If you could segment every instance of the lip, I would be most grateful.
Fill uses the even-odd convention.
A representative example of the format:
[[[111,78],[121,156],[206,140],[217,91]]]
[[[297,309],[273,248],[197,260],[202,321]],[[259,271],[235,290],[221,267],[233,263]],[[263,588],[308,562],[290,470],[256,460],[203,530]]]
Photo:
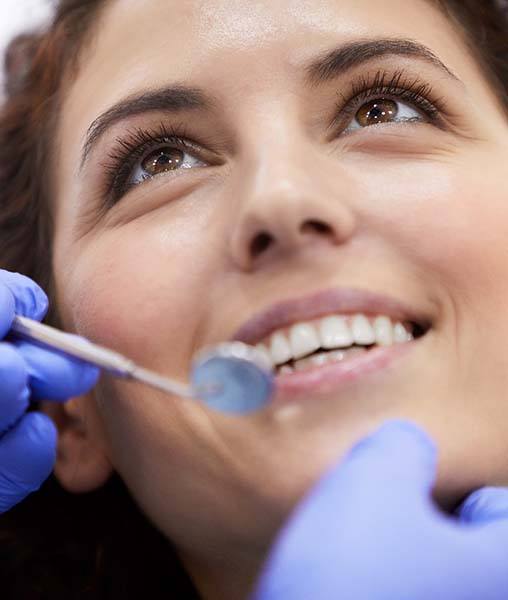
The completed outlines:
[[[419,312],[398,299],[377,293],[357,288],[332,288],[295,299],[285,300],[274,304],[251,318],[236,331],[232,339],[243,342],[250,345],[254,345],[260,342],[275,330],[290,326],[296,322],[310,320],[333,313],[346,314],[362,313],[376,315],[385,315],[399,321],[410,321],[419,325],[426,331],[432,325],[430,316]]]
[[[309,397],[319,394],[339,391],[359,379],[387,368],[397,361],[404,357],[415,348],[421,338],[410,341],[389,346],[381,346],[372,348],[365,353],[342,362],[331,363],[298,372],[275,376],[275,390],[270,405],[277,405],[294,399],[295,397],[305,395]]]

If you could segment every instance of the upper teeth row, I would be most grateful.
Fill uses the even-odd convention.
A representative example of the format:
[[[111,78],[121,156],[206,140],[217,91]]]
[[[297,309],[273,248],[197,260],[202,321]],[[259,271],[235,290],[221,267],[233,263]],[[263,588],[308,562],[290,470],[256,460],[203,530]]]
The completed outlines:
[[[265,343],[261,343],[256,346],[273,365],[280,365],[292,359],[296,360],[316,351],[320,348],[331,349],[348,347],[354,344],[363,345],[377,344],[382,345],[388,345],[410,341],[413,337],[407,326],[400,322],[393,323],[389,317],[385,316],[369,317],[362,314],[357,314],[351,317],[336,315],[327,316],[316,321],[293,324],[288,330],[276,330]]]

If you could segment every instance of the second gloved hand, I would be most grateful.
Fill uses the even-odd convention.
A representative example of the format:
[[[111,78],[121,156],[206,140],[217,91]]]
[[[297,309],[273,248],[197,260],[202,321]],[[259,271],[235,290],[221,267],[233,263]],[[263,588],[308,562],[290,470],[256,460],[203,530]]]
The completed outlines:
[[[457,518],[447,515],[436,506],[431,497],[436,471],[436,450],[431,439],[417,426],[405,421],[391,421],[357,444],[346,458],[325,475],[297,507],[278,536],[262,572],[253,600],[462,600],[506,600],[508,596],[508,488],[484,488],[473,493],[459,509]]]
[[[38,412],[26,413],[31,398],[40,399],[64,400],[86,392],[96,383],[99,373],[96,368],[26,342],[12,342],[0,341],[0,513],[5,512],[41,485],[52,471],[56,453],[56,430],[50,418]],[[39,320],[45,315],[48,305],[47,296],[30,278],[0,269],[0,340],[4,339],[16,314]]]

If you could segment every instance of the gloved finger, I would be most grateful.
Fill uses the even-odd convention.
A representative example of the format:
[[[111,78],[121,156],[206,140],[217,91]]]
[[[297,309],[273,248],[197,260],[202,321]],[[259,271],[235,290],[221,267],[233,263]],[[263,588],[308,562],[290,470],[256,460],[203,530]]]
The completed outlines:
[[[10,329],[15,315],[15,300],[13,295],[9,288],[0,282],[0,338],[4,338],[7,333]]]
[[[508,520],[508,488],[504,487],[485,487],[475,491],[467,497],[465,501],[457,508],[455,512],[458,517],[460,522],[476,524],[481,523],[485,523],[502,520]]]
[[[418,426],[408,421],[391,419],[373,433],[365,437],[353,447],[343,460],[337,464],[318,482],[309,495],[308,502],[315,504],[314,497],[319,496],[327,507],[316,505],[316,513],[322,512],[324,519],[329,519],[334,512],[342,517],[351,514],[363,514],[365,518],[375,519],[377,514],[382,514],[384,519],[388,515],[405,515],[408,519],[413,511],[420,511],[423,504],[430,504],[430,492],[436,476],[436,446],[430,437]],[[324,531],[327,523],[323,523]]]
[[[0,343],[0,435],[15,423],[25,412],[28,407],[30,394],[28,387],[28,373],[25,362],[19,353],[9,343]]]
[[[48,299],[45,293],[36,283],[26,276],[0,269],[0,287],[4,287],[8,288],[14,298],[15,306],[14,310],[16,314],[41,321],[48,309]]]
[[[29,384],[34,398],[65,401],[70,398],[88,392],[96,383],[100,374],[99,368],[82,361],[71,358],[65,355],[25,341],[15,342],[15,346],[27,365],[29,377]]]
[[[370,576],[374,565],[383,565],[383,548],[389,556],[393,553],[394,532],[417,531],[416,539],[427,534],[428,526],[432,521],[427,515],[425,503],[430,507],[430,490],[436,475],[436,447],[424,431],[410,421],[394,420],[385,423],[378,429],[358,442],[343,459],[334,465],[318,482],[298,505],[279,533],[268,558],[255,599],[288,597],[287,590],[294,589],[294,578],[303,572],[307,572],[299,598],[313,597],[307,592],[314,583],[319,590],[319,597],[334,598],[343,594],[346,599],[352,597],[350,590],[323,588],[321,581],[330,582],[361,581]],[[406,543],[402,535],[395,533],[401,544]],[[334,568],[338,577],[329,577]],[[381,592],[380,598],[390,597]],[[309,569],[309,556],[313,565]],[[368,597],[360,593],[358,597]]]
[[[57,431],[51,419],[45,415],[35,412],[26,414],[18,424],[0,439],[0,513],[5,512],[23,499],[30,493],[38,489],[51,473],[56,456]]]
[[[339,477],[332,477],[333,486],[346,490],[356,490],[360,494],[382,503],[382,496],[387,495],[392,499],[393,495],[428,496],[435,481],[437,449],[433,441],[424,430],[412,422],[398,419],[385,422],[379,429],[357,442],[336,469]]]

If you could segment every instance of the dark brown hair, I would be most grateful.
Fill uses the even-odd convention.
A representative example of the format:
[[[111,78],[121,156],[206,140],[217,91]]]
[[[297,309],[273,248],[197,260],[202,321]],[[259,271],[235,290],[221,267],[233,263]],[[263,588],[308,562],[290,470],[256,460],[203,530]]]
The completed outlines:
[[[2,598],[19,600],[92,598],[97,599],[128,598],[199,598],[181,566],[171,545],[140,513],[119,478],[115,476],[99,491],[84,495],[71,495],[62,490],[54,478],[50,478],[39,492],[0,518],[0,577]],[[12,42],[6,56],[7,98],[0,112],[0,267],[24,273],[38,282],[51,296],[52,286],[51,257],[52,248],[51,193],[51,144],[63,95],[77,70],[83,49],[92,38],[101,13],[110,0],[59,0],[51,25],[43,30],[20,36]],[[429,0],[443,11],[462,34],[466,45],[480,66],[508,119],[508,30],[505,10],[499,0]],[[54,311],[47,317],[54,324],[58,317]]]

